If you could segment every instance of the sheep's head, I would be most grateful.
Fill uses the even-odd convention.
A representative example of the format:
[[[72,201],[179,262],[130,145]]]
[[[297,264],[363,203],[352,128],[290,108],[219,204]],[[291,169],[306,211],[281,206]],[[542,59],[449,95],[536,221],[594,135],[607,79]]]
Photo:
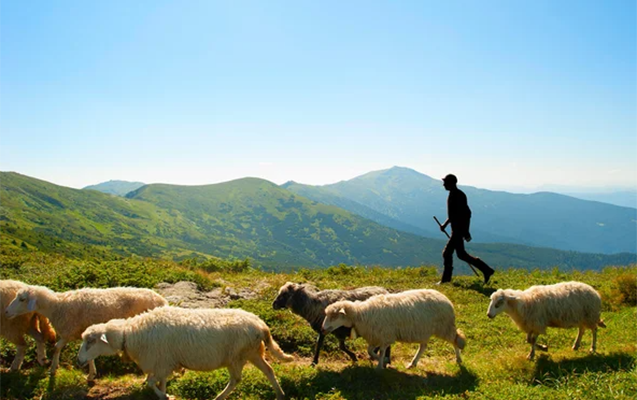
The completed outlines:
[[[347,304],[352,302],[346,301],[339,301],[328,306],[325,310],[326,315],[322,325],[322,333],[327,334],[342,326],[350,328],[353,326],[351,319],[348,314],[348,309]]]
[[[11,302],[5,310],[5,314],[8,318],[12,318],[20,315],[32,312],[37,310],[38,306],[37,301],[35,295],[29,288],[25,288],[18,291],[15,298]]]
[[[490,318],[495,318],[499,314],[504,311],[508,310],[511,305],[511,303],[517,300],[517,296],[510,290],[505,290],[499,289],[491,295],[490,299],[491,299],[488,309],[487,316]]]
[[[290,307],[292,298],[297,290],[301,289],[301,285],[290,282],[286,282],[280,289],[277,296],[274,301],[272,305],[275,310],[283,309]]]
[[[88,362],[102,355],[113,355],[117,353],[119,349],[110,342],[107,337],[107,325],[103,323],[90,326],[82,333],[82,343],[78,355],[78,365],[83,368]]]

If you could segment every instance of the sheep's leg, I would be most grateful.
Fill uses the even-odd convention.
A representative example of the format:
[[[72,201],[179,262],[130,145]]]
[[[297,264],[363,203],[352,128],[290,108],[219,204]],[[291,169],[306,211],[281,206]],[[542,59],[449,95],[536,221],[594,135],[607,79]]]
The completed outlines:
[[[23,362],[25,355],[27,347],[25,343],[24,345],[17,345],[16,354],[16,355],[11,365],[10,370],[11,371],[15,371],[19,370]]]
[[[531,350],[527,357],[528,360],[533,360],[535,356],[535,348],[537,337],[531,333],[527,335],[527,340],[531,345]]]
[[[242,370],[245,362],[239,362],[237,363],[231,364],[228,368],[230,376],[230,380],[225,388],[214,400],[225,400],[228,396],[241,380]]]
[[[94,360],[89,360],[89,374],[87,378],[87,381],[90,382],[94,381],[95,378],[97,373],[96,372],[96,368]]]
[[[62,338],[56,343],[55,347],[55,351],[52,360],[50,372],[50,375],[53,376],[55,375],[59,364],[60,354],[63,347],[67,344],[67,340],[63,338]]]
[[[377,370],[381,370],[385,368],[385,356],[386,350],[388,346],[381,346],[380,349],[379,354]]]
[[[44,335],[37,329],[37,325],[38,321],[37,316],[34,316],[31,321],[31,326],[28,331],[29,335],[33,337],[36,343],[37,360],[40,365],[45,365],[47,359],[46,355],[45,340]]]
[[[582,337],[584,333],[585,328],[582,326],[580,326],[579,329],[578,334],[572,348],[574,350],[578,350],[580,346]]]
[[[367,351],[371,359],[374,360],[378,361],[379,360],[378,353],[380,353],[380,350],[377,354],[376,350],[377,348],[373,346],[369,345],[368,346]]]
[[[318,364],[320,351],[322,347],[324,340],[325,335],[321,333],[319,333],[315,350],[315,353],[314,358],[312,362],[312,366]]]
[[[345,344],[345,339],[343,338],[339,338],[339,349],[346,353],[350,358],[353,363],[355,363],[357,362],[357,358],[355,354],[355,353],[352,352],[348,350]]]
[[[159,398],[161,400],[168,400],[169,398],[166,393],[165,390],[165,385],[163,392],[157,385],[158,379],[153,374],[149,374],[146,381],[147,386],[149,386],[156,394]],[[165,381],[165,377],[163,380]],[[162,381],[160,378],[160,382]]]
[[[460,349],[454,342],[454,349],[456,357],[456,361],[458,365],[462,364],[462,360],[460,350]]]
[[[36,341],[37,360],[39,364],[43,366],[45,365],[47,360],[45,344],[43,341]]]
[[[272,368],[263,357],[261,354],[250,359],[250,362],[254,365],[260,370],[261,370],[270,382],[276,392],[277,400],[282,400],[286,397],[276,378],[274,372]]]
[[[407,368],[410,369],[416,367],[420,358],[426,349],[427,347],[427,342],[422,342],[424,343],[420,343],[420,346],[417,352],[412,360],[410,364],[407,365]]]
[[[595,353],[596,351],[597,332],[597,328],[593,328],[592,331],[592,340],[591,347],[589,351],[592,353]]]

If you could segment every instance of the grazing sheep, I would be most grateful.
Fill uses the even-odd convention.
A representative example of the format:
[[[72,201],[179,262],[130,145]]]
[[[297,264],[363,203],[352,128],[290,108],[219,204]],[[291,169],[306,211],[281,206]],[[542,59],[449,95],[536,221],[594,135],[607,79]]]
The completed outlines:
[[[371,349],[376,346],[380,347],[378,370],[384,368],[384,359],[385,351],[393,342],[420,343],[420,348],[407,368],[412,368],[416,366],[432,335],[444,339],[454,346],[457,364],[461,363],[460,349],[465,348],[466,340],[464,334],[455,327],[455,320],[454,307],[447,297],[436,290],[411,290],[395,294],[376,295],[362,302],[340,301],[332,304],[325,309],[326,317],[323,324],[323,331],[327,333],[343,326],[352,328],[368,342],[368,352],[372,355]]]
[[[111,355],[122,352],[137,363],[144,373],[148,375],[147,383],[161,399],[166,399],[166,380],[173,371],[182,368],[200,371],[207,371],[225,367],[229,370],[230,380],[227,386],[215,399],[224,400],[240,381],[243,368],[248,360],[264,373],[274,388],[278,400],[284,399],[284,394],[275,377],[271,367],[264,358],[265,347],[279,360],[291,361],[293,357],[283,353],[271,336],[268,326],[257,315],[238,309],[189,309],[173,307],[161,307],[128,319],[112,320],[106,323],[91,326],[82,334],[83,342],[78,355],[78,363],[83,364],[101,355]]]
[[[273,303],[273,308],[276,310],[287,308],[291,309],[293,313],[297,314],[309,322],[313,330],[319,334],[312,363],[312,365],[318,364],[320,351],[324,340],[325,334],[322,333],[321,329],[325,315],[325,308],[329,305],[337,301],[344,300],[364,300],[374,295],[388,293],[387,290],[381,287],[366,287],[350,290],[326,290],[320,291],[314,286],[307,284],[299,284],[288,282],[281,287],[277,296]],[[351,336],[351,328],[347,327],[342,327],[331,332],[339,339],[339,348],[343,351],[351,358],[352,362],[356,362],[357,358],[355,354],[347,349],[345,345],[345,339]]]
[[[10,318],[35,311],[48,318],[60,337],[56,344],[50,372],[52,376],[56,373],[59,363],[60,352],[67,343],[81,338],[81,333],[88,327],[94,324],[108,321],[115,318],[124,318],[136,315],[150,309],[168,304],[164,298],[150,289],[123,287],[104,289],[92,289],[88,288],[57,293],[45,287],[39,286],[29,286],[18,291],[15,298],[8,306],[5,313]],[[95,364],[90,362],[88,380],[93,380],[96,374]]]
[[[51,327],[48,320],[38,313],[31,312],[9,320],[0,310],[0,336],[5,338],[16,346],[16,355],[11,365],[10,370],[15,371],[19,370],[21,366],[25,356],[27,344],[23,335],[28,334],[36,340],[37,358],[40,365],[44,365],[46,361],[45,340],[55,344],[55,333]],[[27,285],[21,282],[13,280],[0,280],[0,309],[4,310],[15,297],[18,291],[27,287]]]
[[[536,346],[542,351],[547,351],[547,346],[536,343],[538,336],[545,333],[547,327],[568,328],[579,327],[579,331],[573,346],[574,351],[579,348],[582,336],[586,328],[591,329],[593,338],[590,351],[596,352],[597,326],[606,327],[600,318],[601,310],[601,299],[599,294],[589,285],[579,282],[565,282],[557,284],[542,286],[533,286],[523,291],[508,289],[500,289],[492,294],[487,314],[489,318],[494,318],[500,313],[505,311],[521,330],[527,333],[527,341],[531,346],[531,350],[527,357],[530,361],[534,359]]]

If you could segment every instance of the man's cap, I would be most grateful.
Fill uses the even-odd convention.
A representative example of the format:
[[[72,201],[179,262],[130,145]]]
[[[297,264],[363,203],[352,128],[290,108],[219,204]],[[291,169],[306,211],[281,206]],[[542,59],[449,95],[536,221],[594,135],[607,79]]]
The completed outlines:
[[[452,184],[457,184],[457,180],[458,181],[456,176],[452,174],[449,174],[444,177],[441,179],[445,182],[454,183]]]

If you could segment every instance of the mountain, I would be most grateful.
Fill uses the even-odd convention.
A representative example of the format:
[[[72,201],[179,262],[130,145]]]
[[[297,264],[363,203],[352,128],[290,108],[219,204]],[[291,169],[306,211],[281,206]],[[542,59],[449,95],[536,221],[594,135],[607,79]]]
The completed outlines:
[[[128,193],[141,187],[145,185],[145,183],[139,182],[133,182],[117,180],[110,180],[110,181],[84,187],[83,190],[94,190],[102,192],[119,196],[124,196]]]
[[[390,266],[440,265],[444,240],[426,238],[389,228],[334,206],[322,204],[298,195],[265,180],[248,178],[213,185],[187,186],[157,184],[145,185],[123,197],[114,196],[96,191],[71,189],[15,173],[0,174],[0,239],[2,248],[23,246],[80,257],[87,256],[109,257],[132,255],[177,258],[198,256],[232,258],[252,258],[256,264],[273,269],[297,267],[322,267],[341,263]],[[516,245],[470,243],[470,251],[498,267],[599,269],[606,265],[626,265],[637,262],[636,254],[603,255],[569,252]],[[460,272],[467,267],[457,263]]]
[[[27,246],[50,252],[58,252],[74,256],[96,255],[102,257],[136,254],[142,256],[160,256],[168,254],[179,254],[187,249],[180,240],[173,238],[193,231],[190,224],[149,203],[138,202],[92,190],[80,190],[55,185],[48,182],[11,172],[0,172],[0,227],[2,231],[2,246],[10,246],[14,240],[25,242]],[[164,228],[170,230],[171,235],[163,236],[156,231]]]
[[[626,207],[637,208],[637,192],[627,191],[619,191],[615,192],[567,192],[563,194],[573,197],[586,200],[595,201]]]
[[[620,252],[637,252],[637,209],[578,199],[553,193],[515,194],[459,185],[466,194],[473,213],[471,225],[472,235],[477,242],[511,243],[567,250],[610,254]],[[447,193],[442,186],[441,181],[407,168],[395,167],[387,170],[371,172],[350,180],[322,186],[312,186],[289,183],[285,185],[287,189],[315,200],[338,205],[354,213],[359,213],[360,207],[365,207],[392,220],[392,225],[371,213],[361,214],[379,223],[399,229],[394,220],[406,224],[414,228],[404,230],[434,238],[441,235],[432,217],[436,215],[442,222],[446,217],[446,203]],[[340,199],[351,201],[346,203]]]

